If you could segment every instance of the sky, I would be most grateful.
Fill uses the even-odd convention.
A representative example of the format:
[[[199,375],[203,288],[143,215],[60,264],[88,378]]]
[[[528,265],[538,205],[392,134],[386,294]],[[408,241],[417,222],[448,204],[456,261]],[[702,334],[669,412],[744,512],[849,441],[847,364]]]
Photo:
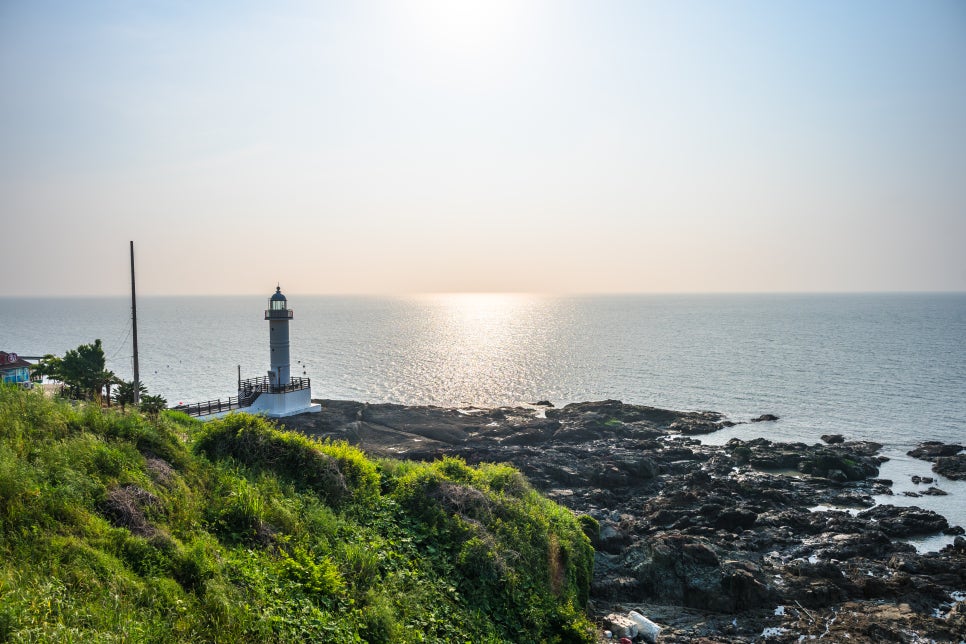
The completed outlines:
[[[392,294],[432,292],[518,292],[563,293],[966,291],[966,4],[959,0],[739,1],[434,0],[137,2],[0,0],[0,216],[4,249],[0,296],[119,295],[129,292],[129,240],[135,241],[139,294],[260,294],[280,283],[288,294]]]

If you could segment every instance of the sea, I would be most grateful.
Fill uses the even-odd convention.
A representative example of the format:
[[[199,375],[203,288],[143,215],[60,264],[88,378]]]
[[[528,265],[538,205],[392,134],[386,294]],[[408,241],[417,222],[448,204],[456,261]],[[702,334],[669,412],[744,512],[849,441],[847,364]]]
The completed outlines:
[[[912,484],[911,475],[932,476],[930,464],[905,456],[919,441],[966,442],[966,293],[901,293],[893,294],[778,294],[551,296],[519,294],[436,294],[399,297],[289,296],[292,374],[311,377],[313,397],[423,405],[491,407],[549,401],[558,406],[571,402],[608,399],[679,410],[714,410],[741,424],[700,439],[718,445],[734,437],[815,443],[824,433],[883,443],[886,457],[880,476],[894,480],[893,494],[877,501],[924,507],[945,514],[952,524],[966,526],[966,483],[938,477],[935,485],[950,495],[910,497],[929,486]],[[152,394],[161,394],[170,405],[234,396],[237,379],[265,375],[269,365],[268,325],[263,316],[269,294],[261,296],[139,297],[137,309],[140,376]],[[98,338],[103,342],[109,368],[124,380],[132,377],[131,298],[4,298],[0,298],[0,350],[31,356],[58,354]],[[950,539],[936,537],[915,542],[922,549],[937,548]],[[745,423],[765,412],[779,416],[778,422]]]

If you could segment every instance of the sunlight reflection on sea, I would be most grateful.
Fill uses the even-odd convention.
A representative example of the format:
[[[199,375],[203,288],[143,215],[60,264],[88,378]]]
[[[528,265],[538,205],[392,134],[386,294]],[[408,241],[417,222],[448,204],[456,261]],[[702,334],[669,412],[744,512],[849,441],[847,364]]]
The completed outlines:
[[[896,461],[883,471],[897,471],[897,491],[907,488],[909,472],[929,475],[929,463],[898,459],[920,440],[963,441],[966,437],[966,294],[855,295],[705,295],[559,297],[513,294],[455,294],[402,297],[331,297],[290,295],[293,374],[311,377],[314,397],[447,406],[501,406],[548,400],[555,404],[608,398],[672,409],[721,411],[738,423],[767,412],[780,416],[778,423],[744,424],[701,438],[709,443],[723,443],[732,437],[817,442],[822,434],[841,433],[850,439],[879,441]],[[139,300],[140,374],[151,392],[163,395],[171,404],[227,397],[234,394],[239,367],[243,378],[263,375],[268,366],[268,327],[262,316],[267,297],[146,297]],[[131,379],[129,301],[125,298],[0,298],[0,349],[31,355],[62,352],[101,337],[111,368],[122,378]],[[898,498],[894,501],[948,509],[952,523],[966,524],[966,508],[941,497]]]

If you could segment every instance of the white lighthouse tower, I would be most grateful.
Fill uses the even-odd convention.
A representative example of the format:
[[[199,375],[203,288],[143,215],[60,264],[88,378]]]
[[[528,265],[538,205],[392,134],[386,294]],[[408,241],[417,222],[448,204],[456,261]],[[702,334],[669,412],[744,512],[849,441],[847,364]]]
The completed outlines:
[[[272,385],[282,387],[290,384],[290,361],[289,322],[294,316],[294,311],[287,308],[287,299],[280,290],[278,285],[276,291],[269,300],[268,308],[265,312],[265,319],[269,321],[270,343],[270,369],[268,373],[269,380]]]
[[[289,322],[294,316],[294,311],[288,308],[287,300],[278,286],[268,302],[268,307],[265,311],[265,318],[269,323],[270,367],[266,377],[239,381],[239,400],[251,401],[246,411],[253,413],[262,413],[270,417],[281,417],[304,413],[321,411],[321,405],[311,403],[310,379],[305,377],[290,377],[290,355]]]

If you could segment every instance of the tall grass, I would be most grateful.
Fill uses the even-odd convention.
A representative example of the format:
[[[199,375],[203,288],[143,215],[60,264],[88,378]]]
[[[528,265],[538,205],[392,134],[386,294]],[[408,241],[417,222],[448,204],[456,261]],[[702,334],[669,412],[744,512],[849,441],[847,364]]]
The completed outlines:
[[[0,386],[0,641],[164,642],[169,641],[280,642],[591,641],[583,612],[593,553],[577,519],[533,491],[517,470],[501,464],[470,468],[455,458],[427,464],[371,460],[345,443],[320,442],[278,428],[261,418],[241,414],[204,424],[174,412],[151,417],[48,399],[36,393]]]

